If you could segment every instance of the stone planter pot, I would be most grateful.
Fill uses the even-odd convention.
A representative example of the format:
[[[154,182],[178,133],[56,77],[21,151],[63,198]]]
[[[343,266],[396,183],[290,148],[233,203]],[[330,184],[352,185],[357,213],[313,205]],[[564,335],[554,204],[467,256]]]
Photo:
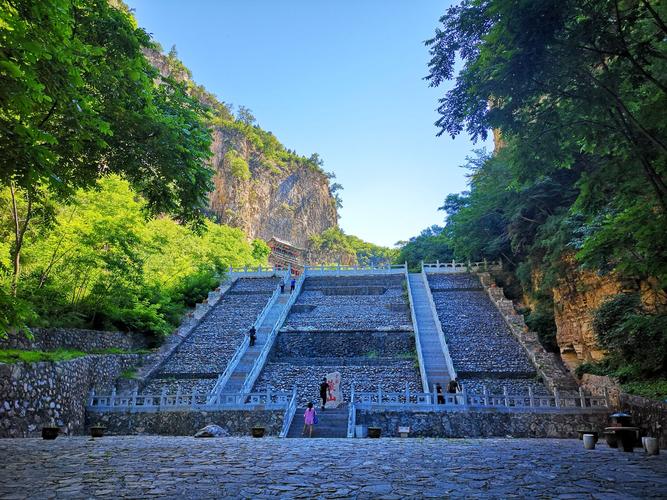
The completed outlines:
[[[43,439],[48,440],[55,440],[60,432],[60,428],[58,427],[43,427],[41,431],[42,437]]]
[[[595,449],[595,445],[597,441],[597,436],[596,436],[592,434],[584,434],[583,437],[584,448],[588,450],[592,450]]]
[[[596,444],[597,443],[599,439],[599,434],[597,431],[583,430],[577,430],[578,434],[579,440],[583,440],[583,436],[586,434],[589,434],[594,436],[594,440]]]
[[[104,433],[106,429],[106,427],[102,426],[91,426],[90,429],[90,433],[92,438],[100,438],[104,436]]]
[[[379,427],[368,427],[368,437],[371,438],[380,438],[382,429]]]
[[[253,427],[251,431],[252,437],[259,438],[263,437],[265,433],[265,428],[263,427]]]
[[[611,431],[607,431],[606,433],[605,431],[605,438],[607,443],[610,448],[617,448],[618,446],[618,440],[616,435],[615,432]]]
[[[654,437],[647,437],[643,439],[645,440],[645,446],[646,452],[650,455],[657,455],[659,454],[659,450],[658,439]]]

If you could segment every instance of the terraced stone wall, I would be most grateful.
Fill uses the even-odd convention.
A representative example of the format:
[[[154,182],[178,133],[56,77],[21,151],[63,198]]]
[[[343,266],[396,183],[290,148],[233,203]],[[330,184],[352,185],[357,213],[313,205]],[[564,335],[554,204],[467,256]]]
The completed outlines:
[[[275,343],[269,360],[255,385],[254,391],[263,391],[269,388],[281,391],[289,391],[296,385],[299,406],[311,401],[316,402],[319,396],[319,384],[327,373],[337,371],[341,372],[341,386],[344,399],[349,397],[353,380],[357,391],[377,391],[380,386],[386,391],[403,391],[407,386],[418,393],[422,390],[416,359],[414,339],[408,306],[404,296],[402,275],[368,275],[370,276],[318,277],[306,278],[301,294],[292,308],[285,324]]]
[[[165,388],[169,394],[179,390],[185,394],[195,390],[200,393],[206,393],[211,390],[219,374],[223,372],[250,328],[268,301],[280,281],[278,277],[270,278],[241,278],[227,291],[186,339],[182,342],[143,388],[142,392],[146,394],[159,394]]]
[[[557,413],[503,412],[496,409],[487,410],[469,410],[440,412],[430,411],[357,410],[356,424],[371,427],[380,427],[384,437],[399,437],[398,426],[410,426],[410,437],[472,438],[485,437],[500,437],[511,436],[517,438],[576,438],[578,429],[589,429],[599,431],[601,436],[607,424],[607,416],[606,412],[592,413]]]
[[[49,329],[37,328],[31,328],[32,338],[28,338],[25,334],[11,334],[7,339],[0,339],[0,349],[15,349],[52,351],[60,349],[72,349],[86,352],[109,349],[133,350],[145,347],[145,340],[142,335],[113,331],[103,331],[68,328],[53,328]]]
[[[501,314],[489,298],[478,278],[472,274],[460,274],[427,274],[428,281],[451,356],[460,383],[472,392],[481,393],[484,385],[490,393],[502,393],[504,389],[511,394],[525,394],[530,386],[535,394],[547,394],[547,389],[538,379],[535,367],[527,355],[525,350],[512,334]]]
[[[263,426],[267,436],[278,436],[282,428],[285,410],[277,410],[257,409],[251,410],[166,411],[151,413],[111,412],[107,413],[99,412],[89,412],[87,416],[87,426],[98,424],[107,427],[106,433],[113,435],[156,435],[179,436],[193,436],[199,429],[211,424],[220,425],[228,436],[249,436],[253,426]]]

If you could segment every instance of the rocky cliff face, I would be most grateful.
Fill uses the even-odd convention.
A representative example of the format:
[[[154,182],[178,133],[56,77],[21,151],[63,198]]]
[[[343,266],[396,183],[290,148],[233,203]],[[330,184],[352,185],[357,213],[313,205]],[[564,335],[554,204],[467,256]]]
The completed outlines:
[[[626,292],[640,292],[643,306],[649,311],[664,307],[667,302],[667,298],[654,283],[648,282],[623,281],[614,275],[600,275],[591,271],[578,270],[572,267],[553,290],[555,320],[557,327],[557,342],[564,362],[572,370],[583,362],[598,361],[604,357],[605,353],[597,344],[596,336],[592,326],[594,314],[597,308],[615,295]]]
[[[267,240],[274,236],[306,249],[309,237],[337,225],[337,212],[335,200],[330,190],[329,180],[317,164],[285,149],[274,136],[248,121],[233,118],[229,107],[204,89],[193,82],[189,70],[173,55],[166,56],[154,51],[150,51],[145,54],[162,75],[168,75],[185,82],[199,100],[212,108],[214,115],[213,121],[212,166],[215,171],[213,192],[209,196],[209,207],[220,223],[241,228],[249,238],[259,238]]]
[[[216,172],[214,179],[215,187],[209,197],[211,210],[218,218],[221,223],[241,228],[249,237],[267,240],[274,236],[303,248],[307,246],[309,237],[337,225],[337,213],[335,203],[330,191],[327,177],[320,171],[305,163],[293,164],[282,168],[268,160],[239,134],[218,128],[214,132],[212,164]],[[235,160],[229,155],[231,151],[238,152],[238,157],[247,163],[249,174],[240,174],[229,164]]]

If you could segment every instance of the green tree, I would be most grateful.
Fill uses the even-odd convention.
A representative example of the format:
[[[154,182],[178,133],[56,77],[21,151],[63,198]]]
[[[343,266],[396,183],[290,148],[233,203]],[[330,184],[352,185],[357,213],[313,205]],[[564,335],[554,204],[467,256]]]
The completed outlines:
[[[188,96],[183,85],[168,77],[158,77],[157,70],[148,63],[142,51],[151,46],[150,38],[125,11],[114,7],[106,0],[47,0],[36,2],[25,0],[2,0],[0,6],[0,121],[0,183],[9,188],[14,226],[11,254],[12,266],[12,290],[15,295],[21,270],[21,254],[30,223],[45,201],[45,192],[66,200],[80,187],[92,188],[101,176],[117,173],[126,177],[147,200],[146,209],[153,213],[172,213],[181,221],[202,222],[201,212],[211,185],[211,172],[205,161],[209,156],[210,134],[203,120],[203,111],[198,102]]]

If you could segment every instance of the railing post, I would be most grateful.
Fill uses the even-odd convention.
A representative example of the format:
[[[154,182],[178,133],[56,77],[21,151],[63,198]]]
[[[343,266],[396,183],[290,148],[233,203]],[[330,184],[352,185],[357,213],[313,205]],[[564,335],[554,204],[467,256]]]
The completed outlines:
[[[378,404],[382,405],[382,390],[381,386],[378,386]]]
[[[165,406],[166,402],[166,393],[167,391],[166,387],[163,387],[161,393],[159,406]]]
[[[115,386],[114,386],[111,393],[111,397],[110,406],[113,407],[115,406],[116,400],[116,390]]]
[[[462,397],[463,401],[463,405],[466,406],[468,405],[467,390],[465,385],[462,385],[461,392]]]
[[[605,401],[605,406],[608,407],[609,407],[609,405],[608,392],[607,387],[603,387],[603,393]]]
[[[503,390],[504,402],[505,407],[509,407],[509,400],[507,396],[508,395],[506,386],[503,386]]]
[[[267,404],[270,404],[271,402],[271,386],[267,387],[267,396],[266,394],[267,400]]]
[[[534,405],[534,398],[533,391],[531,386],[528,387],[529,403],[530,407],[533,407]]]
[[[555,404],[556,408],[559,408],[561,405],[559,394],[557,388],[554,389],[554,394]]]
[[[410,400],[409,384],[410,383],[406,382],[405,387],[405,404],[409,404]]]
[[[439,260],[436,260],[436,269],[439,269],[440,265]]]
[[[350,403],[352,404],[354,403],[355,395],[354,382],[352,382],[351,386],[350,399]]]
[[[425,261],[421,260],[421,271],[423,274],[424,270],[424,262]]]
[[[95,392],[94,388],[90,390],[89,395],[89,401],[88,406],[93,406],[93,404],[95,396]]]
[[[586,407],[586,401],[584,391],[582,387],[579,387],[579,392],[581,407],[584,408]]]
[[[483,385],[483,389],[484,405],[488,407],[489,403],[488,390],[486,385]]]

